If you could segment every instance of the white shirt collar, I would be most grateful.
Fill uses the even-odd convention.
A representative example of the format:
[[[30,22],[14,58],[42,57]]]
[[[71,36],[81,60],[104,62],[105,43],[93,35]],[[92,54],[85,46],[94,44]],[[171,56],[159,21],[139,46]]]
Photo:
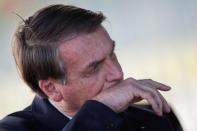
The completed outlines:
[[[53,106],[61,113],[65,116],[71,120],[72,118],[72,117],[66,114],[59,109],[51,99],[48,99],[49,101],[52,105]]]

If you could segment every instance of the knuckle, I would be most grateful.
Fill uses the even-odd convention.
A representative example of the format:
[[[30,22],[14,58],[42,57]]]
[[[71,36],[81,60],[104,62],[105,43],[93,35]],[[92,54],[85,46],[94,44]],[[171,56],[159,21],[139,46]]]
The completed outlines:
[[[156,88],[151,88],[152,93],[155,94],[159,94],[159,93]]]
[[[148,81],[153,81],[153,80],[149,78],[150,79],[145,79]]]
[[[128,81],[133,81],[133,78],[129,77],[131,78],[127,78]]]
[[[135,80],[132,78],[128,78],[125,80],[129,83],[131,83]]]
[[[155,98],[155,96],[153,92],[146,92],[146,96],[149,98]]]

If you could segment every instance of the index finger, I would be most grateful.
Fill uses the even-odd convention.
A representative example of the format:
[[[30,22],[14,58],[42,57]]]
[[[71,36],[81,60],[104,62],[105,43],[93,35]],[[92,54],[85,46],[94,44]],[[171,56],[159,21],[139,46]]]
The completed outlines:
[[[157,82],[151,79],[139,79],[141,80],[136,80],[141,84],[142,84],[146,86],[153,87],[160,90],[164,91],[168,91],[172,88],[171,87],[166,85],[159,82]]]

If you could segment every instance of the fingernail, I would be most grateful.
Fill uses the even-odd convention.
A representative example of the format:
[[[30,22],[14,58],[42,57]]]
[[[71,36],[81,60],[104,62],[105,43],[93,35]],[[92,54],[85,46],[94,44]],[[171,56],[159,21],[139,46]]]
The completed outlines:
[[[167,86],[170,91],[171,89],[171,87]]]

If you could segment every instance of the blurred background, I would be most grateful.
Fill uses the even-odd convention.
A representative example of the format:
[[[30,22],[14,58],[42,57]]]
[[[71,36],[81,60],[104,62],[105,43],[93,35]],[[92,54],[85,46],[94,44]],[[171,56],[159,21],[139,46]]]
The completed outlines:
[[[139,79],[149,78],[166,84],[172,87],[171,92],[161,92],[163,94],[170,104],[178,117],[185,130],[186,131],[196,131],[197,129],[196,123],[197,119],[197,35],[197,0],[79,0],[18,0],[0,0],[0,73],[0,81],[1,85],[0,90],[0,118],[2,118],[11,112],[19,110],[30,104],[34,95],[22,81],[17,73],[11,51],[11,40],[17,24],[22,20],[11,12],[19,13],[23,18],[27,18],[37,10],[45,6],[58,3],[74,5],[96,11],[101,11],[106,15],[107,20],[104,24],[112,38],[116,41],[116,52],[125,74],[125,78],[130,76]]]

